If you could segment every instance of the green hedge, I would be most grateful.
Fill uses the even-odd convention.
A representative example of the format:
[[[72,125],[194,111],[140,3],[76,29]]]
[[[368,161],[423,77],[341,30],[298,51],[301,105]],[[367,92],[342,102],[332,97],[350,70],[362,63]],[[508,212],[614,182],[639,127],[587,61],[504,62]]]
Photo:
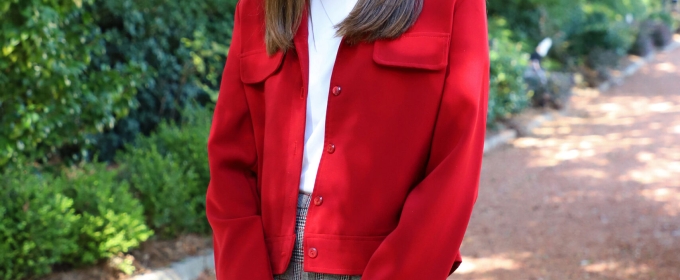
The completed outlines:
[[[668,13],[661,10],[661,1],[653,0],[626,1],[616,0],[595,0],[591,1],[581,0],[488,0],[489,16],[506,18],[514,33],[513,40],[523,42],[525,51],[530,53],[538,42],[546,37],[553,38],[555,45],[549,56],[554,60],[551,65],[572,70],[585,63],[595,64],[594,58],[598,60],[597,53],[613,54],[617,57],[624,55],[631,49],[641,22],[656,13]],[[630,23],[626,20],[628,17],[634,20]]]
[[[195,106],[188,106],[182,113],[183,117],[182,122],[178,123],[165,122],[160,125],[157,131],[148,136],[141,137],[127,147],[126,151],[116,159],[124,168],[122,174],[140,194],[151,219],[151,224],[166,235],[189,232],[206,233],[210,230],[205,213],[205,204],[207,188],[210,178],[207,157],[207,139],[210,129],[212,109]],[[170,199],[160,193],[174,193],[174,198]]]
[[[96,64],[92,61],[105,54],[106,38],[94,21],[94,15],[83,7],[93,2],[87,1],[4,0],[0,6],[0,81],[3,90],[0,96],[0,148],[0,167],[22,155],[44,157],[55,153],[57,149],[66,146],[83,146],[92,142],[91,136],[114,126],[117,119],[126,115],[137,104],[134,100],[135,90],[139,83],[143,67],[135,61],[120,61],[108,64]]]
[[[129,192],[127,185],[116,180],[116,172],[108,171],[104,165],[94,164],[65,172],[59,176],[53,176],[30,168],[18,170],[13,168],[5,170],[1,175],[0,182],[3,186],[0,190],[0,272],[0,280],[31,278],[49,273],[53,265],[76,267],[95,263],[100,260],[128,251],[147,239],[154,233],[144,224],[143,209],[141,203]]]
[[[143,213],[144,209],[139,200],[132,195],[127,184],[116,180],[116,172],[108,170],[105,164],[89,164],[81,168],[71,169],[51,183],[50,187],[59,190],[74,201],[73,207],[80,218],[75,224],[75,229],[73,233],[77,238],[79,249],[63,259],[66,263],[75,265],[94,264],[99,260],[109,258],[118,254],[127,252],[149,238],[154,233],[146,226]]]
[[[80,217],[75,212],[73,199],[67,197],[48,184],[53,179],[49,176],[45,177],[32,173],[26,170],[16,170],[12,169],[0,174],[0,246],[0,279],[5,280],[27,278],[34,275],[40,275],[50,273],[52,265],[59,263],[67,256],[77,252],[78,248],[76,237],[73,232]]]
[[[523,78],[529,54],[541,40],[547,37],[552,38],[554,44],[547,58],[542,62],[544,69],[565,72],[583,72],[587,82],[594,85],[607,78],[611,68],[616,67],[621,57],[630,52],[641,52],[637,49],[651,49],[670,40],[669,29],[674,27],[672,18],[668,12],[661,9],[661,1],[651,0],[630,1],[612,0],[489,0],[487,5],[489,13],[489,32],[491,44],[491,68],[488,124],[491,126],[498,121],[529,106],[533,92],[528,92]],[[648,19],[664,24],[668,28],[648,27]]]
[[[199,215],[195,205],[199,203],[200,197],[193,197],[189,194],[198,187],[196,172],[191,168],[183,170],[177,157],[171,154],[161,154],[153,144],[149,150],[133,149],[124,154],[119,156],[119,160],[123,163],[122,174],[132,187],[135,194],[141,199],[148,224],[158,233],[165,237],[172,237],[195,229],[194,225],[199,223]]]
[[[20,169],[8,168],[0,173],[0,233],[0,280],[31,278],[49,273],[52,266],[75,267],[91,264],[131,250],[155,234],[160,238],[170,238],[186,233],[208,233],[210,229],[205,216],[205,198],[209,177],[206,144],[210,126],[212,111],[208,108],[192,106],[184,110],[184,117],[180,123],[163,123],[155,133],[138,139],[117,157],[117,168],[109,167],[105,164],[89,163],[61,170],[54,176],[43,170],[32,168]],[[122,267],[127,273],[133,267]]]
[[[500,119],[506,118],[512,114],[520,111],[529,105],[530,95],[523,77],[525,71],[529,60],[528,54],[522,51],[522,44],[512,40],[513,35],[513,31],[509,29],[507,21],[499,17],[489,19],[490,49],[490,79],[489,102],[487,121],[487,125],[492,126]]]
[[[108,64],[134,61],[146,66],[145,79],[138,85],[136,99],[140,106],[126,118],[117,123],[115,127],[97,138],[98,143],[96,149],[101,160],[113,160],[116,151],[135,139],[142,133],[147,135],[165,120],[179,121],[181,117],[180,112],[188,102],[196,100],[205,105],[215,101],[233,27],[233,11],[236,0],[197,0],[190,3],[179,1],[153,0],[99,0],[93,8],[96,23],[109,38],[106,48],[108,54],[95,62]]]
[[[189,100],[198,100],[202,105],[214,102],[231,36],[235,0],[197,0],[190,3],[160,0],[80,0],[76,1],[6,0],[0,4],[0,70],[0,84],[3,88],[0,101],[0,167],[22,156],[47,159],[58,157],[70,162],[91,159],[95,153],[102,160],[113,160],[115,151],[142,133],[147,134],[166,118],[177,121],[181,118],[179,113]]]

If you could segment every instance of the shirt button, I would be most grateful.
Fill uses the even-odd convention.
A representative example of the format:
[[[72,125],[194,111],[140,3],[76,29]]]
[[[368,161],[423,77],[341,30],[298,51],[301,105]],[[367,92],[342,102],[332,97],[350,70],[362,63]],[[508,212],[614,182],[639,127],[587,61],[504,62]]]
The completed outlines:
[[[335,151],[335,145],[333,144],[329,144],[327,148],[327,152],[330,154],[333,154]]]
[[[311,258],[316,258],[318,254],[318,252],[316,248],[310,248],[308,252],[308,256]]]
[[[341,87],[340,86],[336,86],[332,88],[332,94],[336,96],[340,95],[341,91]]]
[[[316,206],[320,206],[323,202],[323,197],[319,196],[318,196],[314,198],[314,203]]]

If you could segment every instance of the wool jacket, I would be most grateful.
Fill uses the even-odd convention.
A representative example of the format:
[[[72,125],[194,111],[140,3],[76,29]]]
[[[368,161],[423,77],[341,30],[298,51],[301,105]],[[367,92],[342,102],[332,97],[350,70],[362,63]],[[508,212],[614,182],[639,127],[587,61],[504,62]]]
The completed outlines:
[[[425,0],[422,12],[413,27],[396,39],[349,44],[343,40],[338,51],[329,89],[325,136],[325,151],[321,159],[304,232],[304,271],[335,274],[362,275],[363,280],[444,279],[461,263],[459,250],[477,195],[485,132],[489,67],[485,0]],[[309,68],[306,24],[301,24],[288,51],[268,55],[265,49],[263,0],[241,0],[237,7],[234,30],[208,143],[211,180],[207,194],[207,215],[213,231],[217,280],[271,280],[273,275],[283,273],[291,258],[295,240],[295,220],[303,150]],[[301,22],[307,23],[306,12]]]

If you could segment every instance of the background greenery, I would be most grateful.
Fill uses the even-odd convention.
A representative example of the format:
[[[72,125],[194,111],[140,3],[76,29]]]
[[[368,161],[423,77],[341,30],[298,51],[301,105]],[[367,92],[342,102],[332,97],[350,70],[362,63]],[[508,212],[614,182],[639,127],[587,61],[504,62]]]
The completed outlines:
[[[185,233],[209,233],[205,212],[205,194],[209,179],[206,144],[221,74],[232,33],[235,0],[195,0],[190,2],[150,0],[0,0],[0,123],[0,254],[0,279],[25,279],[49,273],[54,266],[75,267],[92,264],[129,250],[150,238],[172,238]],[[491,71],[488,123],[490,127],[531,105],[533,91],[528,88],[525,76],[529,55],[540,40],[549,36],[556,43],[543,64],[550,71],[594,73],[593,81],[606,78],[608,70],[629,52],[643,54],[668,42],[670,31],[677,28],[672,17],[659,7],[660,0],[488,0]]]

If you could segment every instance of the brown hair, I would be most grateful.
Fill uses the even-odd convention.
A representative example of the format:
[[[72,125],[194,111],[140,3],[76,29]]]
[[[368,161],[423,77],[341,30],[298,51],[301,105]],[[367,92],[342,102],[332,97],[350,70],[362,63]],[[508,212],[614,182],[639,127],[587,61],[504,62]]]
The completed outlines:
[[[423,0],[358,0],[357,4],[345,20],[338,25],[338,35],[343,36],[348,43],[356,43],[360,41],[374,41],[380,39],[396,38],[407,30],[414,24],[422,9]],[[279,50],[286,51],[293,46],[292,40],[301,23],[304,10],[309,7],[309,0],[265,0],[265,22],[266,28],[265,39],[267,50],[271,55]]]

